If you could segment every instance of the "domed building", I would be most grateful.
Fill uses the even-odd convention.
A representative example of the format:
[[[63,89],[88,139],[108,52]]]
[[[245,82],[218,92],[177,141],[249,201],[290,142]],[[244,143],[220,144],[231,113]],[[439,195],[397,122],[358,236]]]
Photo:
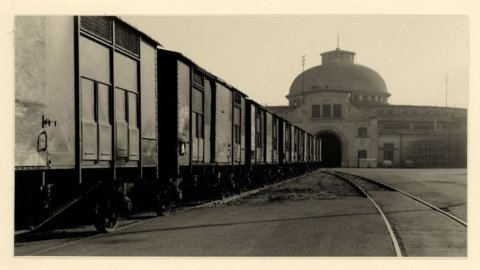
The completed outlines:
[[[388,98],[390,95],[387,91],[386,84],[380,75],[375,71],[367,67],[355,64],[354,59],[355,53],[338,49],[333,51],[327,52],[322,54],[322,65],[311,68],[301,74],[294,80],[290,89],[290,94],[286,97],[293,102],[298,102],[298,97],[302,97],[306,92],[316,92],[326,90],[334,90],[344,92],[351,92],[355,98],[359,98],[363,95],[373,98],[375,102],[387,103]]]
[[[408,167],[466,167],[466,109],[428,106],[392,105],[388,103],[389,94],[384,80],[375,70],[354,63],[355,53],[338,49],[322,53],[322,64],[304,71],[295,78],[286,97],[289,101],[289,106],[270,106],[269,109],[322,139],[322,156],[324,167],[375,167],[379,166]]]

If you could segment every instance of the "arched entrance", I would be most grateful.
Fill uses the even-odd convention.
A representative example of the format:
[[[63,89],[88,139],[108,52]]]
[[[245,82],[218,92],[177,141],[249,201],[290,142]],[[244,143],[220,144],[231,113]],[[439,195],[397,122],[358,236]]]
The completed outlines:
[[[342,145],[341,141],[339,137],[333,133],[327,132],[322,132],[317,135],[322,141],[322,151],[321,149],[322,157],[322,162],[323,166],[328,167],[341,167],[342,163]]]

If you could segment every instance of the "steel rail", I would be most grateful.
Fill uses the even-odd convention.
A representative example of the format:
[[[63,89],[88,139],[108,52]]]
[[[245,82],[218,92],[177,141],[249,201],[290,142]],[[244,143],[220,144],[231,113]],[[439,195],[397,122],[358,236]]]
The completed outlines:
[[[379,181],[365,177],[348,173],[337,171],[333,172],[357,177],[366,181],[372,182],[376,184],[390,189],[398,192],[429,207],[434,210],[439,212],[443,214],[464,226],[467,227],[467,222],[466,222],[455,216],[421,199],[399,189]]]
[[[367,193],[367,192],[358,185],[349,179],[346,178],[340,175],[336,172],[326,171],[322,171],[328,174],[332,175],[341,179],[348,182],[364,195],[367,199],[368,198],[375,207],[383,219],[388,231],[397,257],[403,257],[399,243],[391,225],[388,219],[384,213],[378,205]]]

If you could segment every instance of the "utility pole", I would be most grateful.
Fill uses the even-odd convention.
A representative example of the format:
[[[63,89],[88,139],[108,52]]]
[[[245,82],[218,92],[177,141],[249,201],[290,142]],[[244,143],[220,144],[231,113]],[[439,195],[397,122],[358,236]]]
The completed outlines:
[[[338,51],[339,47],[339,40],[340,40],[339,36],[339,32],[337,32],[337,48],[336,48]]]
[[[448,93],[448,73],[445,73],[445,107],[447,107]]]
[[[304,85],[304,68],[306,60],[306,56],[304,55],[303,54],[301,59],[302,67],[302,91],[305,92]]]

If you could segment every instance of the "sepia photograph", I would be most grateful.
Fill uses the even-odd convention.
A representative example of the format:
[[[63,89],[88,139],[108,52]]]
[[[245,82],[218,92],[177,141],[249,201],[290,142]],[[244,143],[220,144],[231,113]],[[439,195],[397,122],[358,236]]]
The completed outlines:
[[[266,260],[293,259],[301,265],[309,260],[344,258],[346,265],[364,257],[381,264],[381,260],[402,258],[454,260],[469,267],[476,244],[472,240],[472,173],[472,119],[472,75],[472,42],[477,18],[461,12],[435,14],[424,12],[397,13],[341,12],[326,13],[268,12],[131,13],[70,11],[57,14],[11,13],[12,87],[11,176],[11,222],[7,227],[12,259],[23,264],[24,260],[53,259],[68,263],[70,259],[107,259],[150,258],[156,260],[200,259]],[[308,267],[319,267],[320,260]]]

